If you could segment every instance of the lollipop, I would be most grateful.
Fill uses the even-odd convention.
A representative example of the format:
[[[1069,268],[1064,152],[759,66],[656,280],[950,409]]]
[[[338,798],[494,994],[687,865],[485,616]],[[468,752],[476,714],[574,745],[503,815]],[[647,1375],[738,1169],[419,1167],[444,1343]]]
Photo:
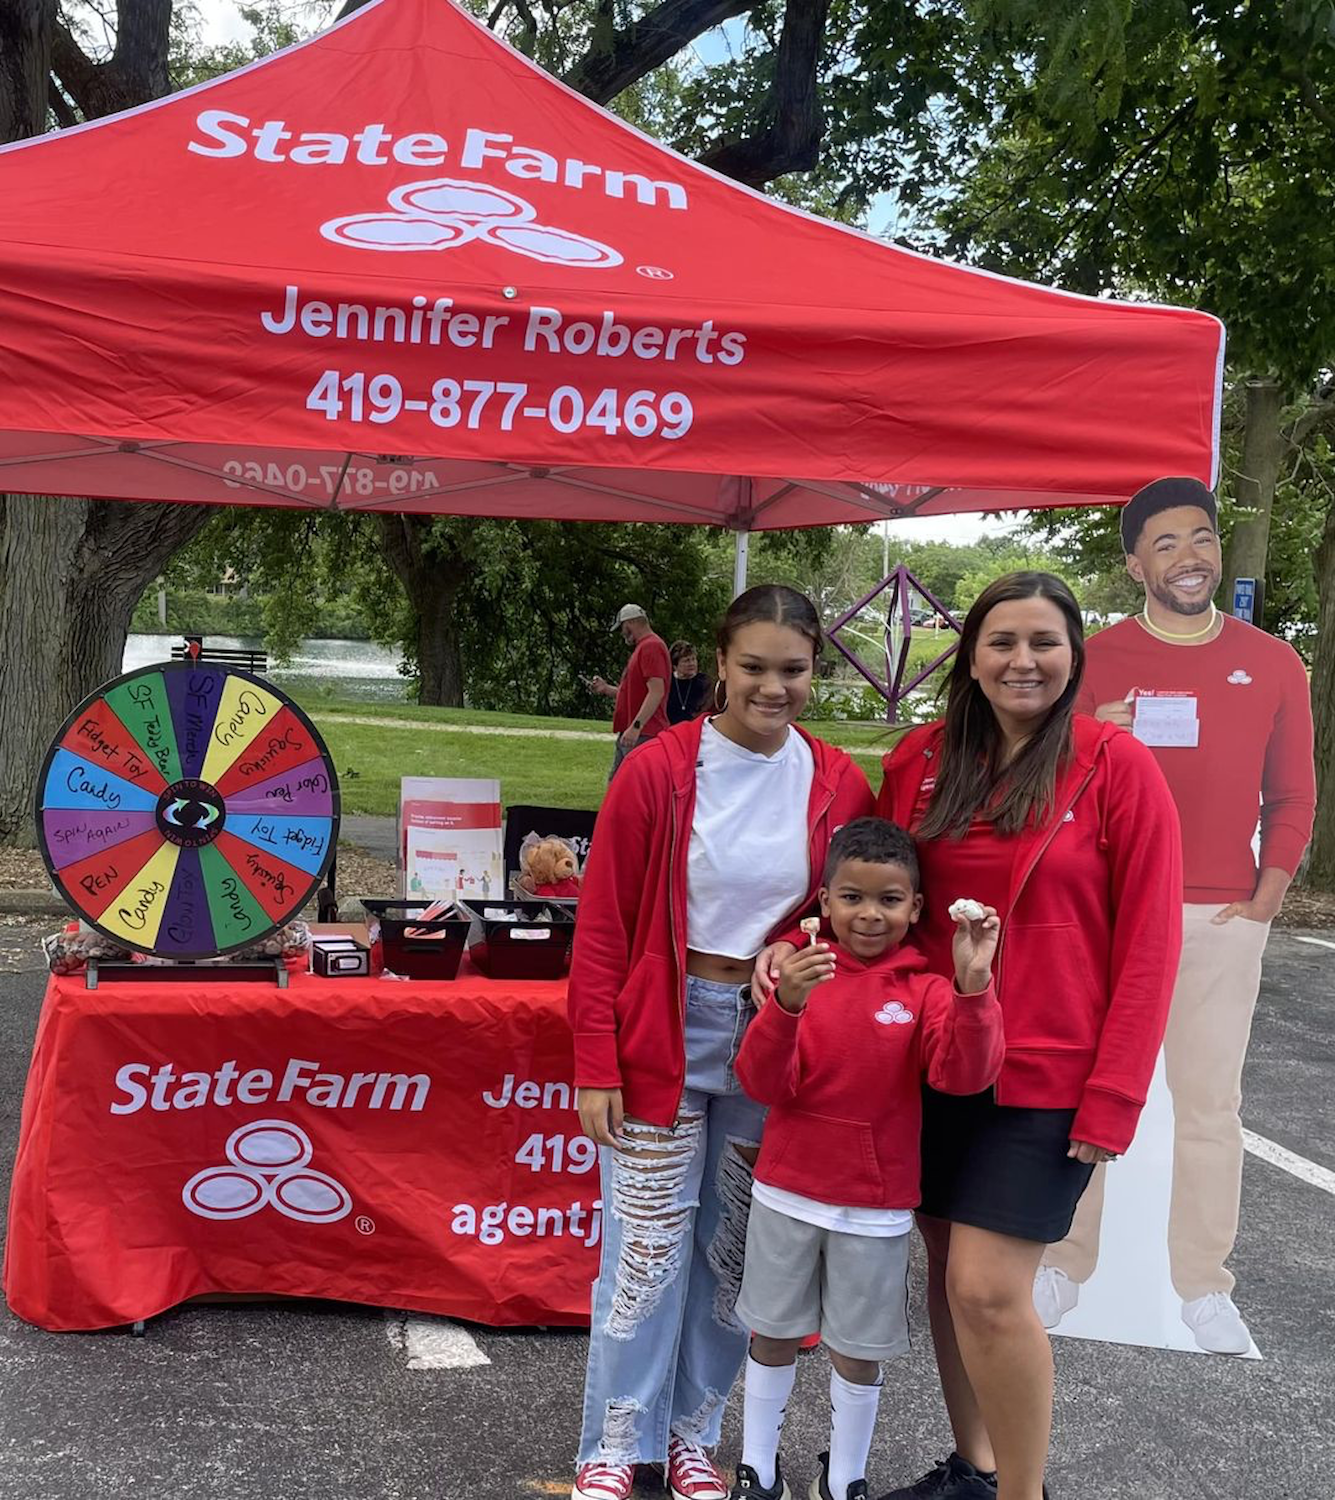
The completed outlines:
[[[801,920],[799,924],[801,931],[808,935],[810,943],[814,947],[818,937],[820,926],[820,917],[809,917]]]
[[[973,899],[959,898],[949,906],[949,916],[956,921],[962,918],[972,922],[982,921],[986,914],[984,906]]]

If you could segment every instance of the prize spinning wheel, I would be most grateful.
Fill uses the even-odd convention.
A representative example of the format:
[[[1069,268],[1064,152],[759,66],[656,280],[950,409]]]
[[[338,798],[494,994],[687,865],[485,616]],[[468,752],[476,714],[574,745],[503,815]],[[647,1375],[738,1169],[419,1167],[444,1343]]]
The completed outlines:
[[[57,888],[76,914],[118,944],[147,953],[184,960],[216,957],[256,943],[292,919],[317,889],[337,847],[339,787],[326,747],[307,716],[272,685],[245,671],[202,660],[165,663],[136,670],[103,686],[72,713],[49,750],[39,780],[36,818],[40,849]]]

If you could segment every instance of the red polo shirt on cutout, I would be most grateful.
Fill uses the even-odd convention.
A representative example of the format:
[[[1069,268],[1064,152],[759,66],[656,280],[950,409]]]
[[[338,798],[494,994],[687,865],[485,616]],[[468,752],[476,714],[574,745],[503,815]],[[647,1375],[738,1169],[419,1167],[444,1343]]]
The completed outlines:
[[[1227,903],[1252,897],[1258,872],[1251,845],[1260,815],[1260,865],[1295,873],[1311,834],[1315,804],[1312,721],[1309,684],[1303,662],[1288,644],[1234,617],[1225,617],[1221,633],[1205,646],[1179,646],[1158,640],[1132,617],[1089,638],[1079,709],[1093,713],[1099,704],[1126,700],[1133,691],[1192,695],[1199,724],[1196,746],[1150,746],[1171,790],[1181,821],[1186,903]]]

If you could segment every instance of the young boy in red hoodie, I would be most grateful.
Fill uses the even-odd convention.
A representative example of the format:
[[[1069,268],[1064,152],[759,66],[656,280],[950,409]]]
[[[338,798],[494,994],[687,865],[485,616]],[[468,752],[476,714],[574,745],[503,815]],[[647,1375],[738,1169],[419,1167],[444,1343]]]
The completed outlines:
[[[906,1291],[911,1210],[918,1202],[922,1083],[957,1095],[980,1093],[996,1080],[1003,1055],[1002,1018],[990,977],[1000,924],[995,909],[968,903],[982,919],[959,915],[954,941],[955,985],[928,973],[918,951],[901,945],[922,908],[915,846],[907,831],[870,816],[845,825],[830,842],[820,902],[835,943],[812,943],[782,964],[775,1001],[764,1006],[746,1034],[735,1068],[748,1095],[770,1107],[755,1175],[738,1320],[754,1332],[745,1375],[744,1440],[733,1500],[790,1500],[778,1457],[779,1436],[802,1337],[818,1328],[831,1357],[831,1444],[809,1489],[810,1500],[866,1500],[865,1470],[879,1401],[881,1359],[908,1352]]]

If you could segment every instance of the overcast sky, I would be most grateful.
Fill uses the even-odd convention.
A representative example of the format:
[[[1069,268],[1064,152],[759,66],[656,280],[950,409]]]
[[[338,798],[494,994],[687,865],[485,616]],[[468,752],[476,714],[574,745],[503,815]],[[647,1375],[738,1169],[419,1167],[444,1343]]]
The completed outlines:
[[[243,20],[235,0],[196,0],[197,8],[201,18],[202,40],[211,45],[245,41],[249,39],[250,29]]]

